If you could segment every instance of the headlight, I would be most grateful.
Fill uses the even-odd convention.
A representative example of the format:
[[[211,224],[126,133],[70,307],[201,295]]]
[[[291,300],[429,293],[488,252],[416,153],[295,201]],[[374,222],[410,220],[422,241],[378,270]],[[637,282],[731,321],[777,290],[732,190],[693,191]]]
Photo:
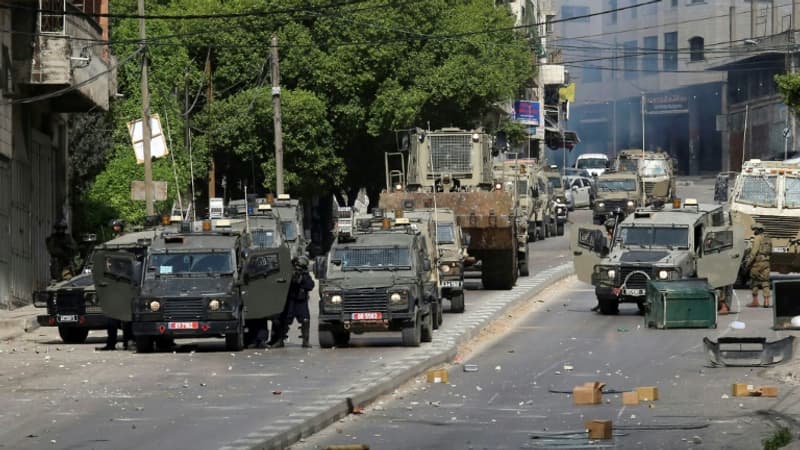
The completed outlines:
[[[393,302],[398,302],[402,301],[402,296],[398,293],[393,293],[392,295],[391,293],[390,300]]]
[[[628,208],[629,207],[632,207],[636,204],[631,200],[630,199],[627,203]]]
[[[439,268],[442,273],[449,273],[451,268],[450,267],[450,266],[446,264],[442,264]]]
[[[614,279],[616,274],[616,273],[614,269],[610,269],[607,271],[607,275],[609,279]]]
[[[392,304],[403,304],[407,302],[407,293],[405,292],[394,292],[389,295],[389,299]]]
[[[662,280],[664,280],[668,279],[669,275],[669,272],[665,270],[660,270],[658,274],[658,278]]]
[[[341,295],[335,294],[330,297],[330,303],[333,304],[337,305],[342,303],[342,299]]]
[[[597,206],[600,208],[604,208],[605,206],[604,202],[599,202]]]
[[[495,186],[495,190],[502,190],[503,186],[502,183],[496,183]]]
[[[161,306],[159,301],[155,300],[154,300],[150,302],[149,303],[149,309],[154,312],[155,312],[159,311]]]
[[[212,299],[208,304],[209,309],[212,311],[216,311],[220,309],[221,303],[220,301],[216,299]]]

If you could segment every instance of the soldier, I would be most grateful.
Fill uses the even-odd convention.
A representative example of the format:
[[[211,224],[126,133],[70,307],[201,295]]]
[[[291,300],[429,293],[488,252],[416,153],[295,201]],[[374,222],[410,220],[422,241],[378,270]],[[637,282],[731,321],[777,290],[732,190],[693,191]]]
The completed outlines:
[[[109,317],[107,323],[107,340],[105,346],[96,348],[97,350],[104,351],[115,351],[118,338],[118,329],[122,327],[123,333],[123,349],[128,351],[129,344],[133,339],[132,326],[131,322],[125,322]],[[124,232],[124,222],[118,219],[116,219],[111,222],[111,226],[114,234],[114,238],[120,237]]]
[[[309,292],[314,289],[315,284],[309,273],[308,268],[309,263],[308,258],[303,256],[293,258],[292,262],[294,270],[287,298],[287,301],[283,316],[280,321],[282,327],[277,327],[273,325],[273,331],[277,330],[277,336],[273,334],[273,338],[277,341],[270,347],[277,348],[284,347],[284,342],[290,326],[296,318],[301,325],[302,348],[310,348],[309,338],[310,328],[310,314],[308,306]]]
[[[610,250],[610,249],[613,244],[613,236],[616,225],[618,214],[618,212],[614,212],[614,217],[609,218],[603,223],[607,233],[606,237],[607,241],[603,251],[606,255]],[[598,312],[600,309],[600,304],[598,299],[598,303],[595,307],[591,308],[591,312]]]
[[[766,308],[770,307],[770,289],[769,285],[770,267],[770,257],[772,250],[771,239],[763,235],[764,228],[762,224],[756,222],[751,227],[754,233],[752,244],[746,266],[748,268],[751,279],[752,297],[752,302],[746,306],[751,307],[759,307],[758,294],[760,288],[763,294],[764,302],[763,306]]]
[[[66,232],[67,228],[67,223],[66,219],[62,219],[54,225],[54,231],[46,240],[46,246],[51,256],[51,278],[55,280],[63,280],[71,278],[73,274],[73,264],[75,256],[78,254],[78,246],[70,234]]]

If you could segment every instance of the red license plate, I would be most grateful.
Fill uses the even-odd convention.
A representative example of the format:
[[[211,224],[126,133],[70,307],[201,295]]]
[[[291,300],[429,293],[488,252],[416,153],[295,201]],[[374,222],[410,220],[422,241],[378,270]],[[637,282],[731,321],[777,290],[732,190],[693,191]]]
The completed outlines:
[[[361,312],[359,313],[352,313],[352,320],[382,320],[382,312]]]
[[[173,330],[191,330],[200,328],[198,322],[168,322],[168,329]]]

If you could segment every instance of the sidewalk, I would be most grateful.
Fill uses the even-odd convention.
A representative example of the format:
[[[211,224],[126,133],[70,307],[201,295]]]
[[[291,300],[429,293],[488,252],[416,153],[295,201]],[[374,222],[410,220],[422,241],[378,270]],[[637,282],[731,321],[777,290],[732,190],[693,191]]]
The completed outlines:
[[[44,309],[36,308],[32,305],[22,307],[11,310],[0,310],[0,340],[6,340],[11,339],[33,330],[39,327],[36,319],[37,315],[44,314]]]

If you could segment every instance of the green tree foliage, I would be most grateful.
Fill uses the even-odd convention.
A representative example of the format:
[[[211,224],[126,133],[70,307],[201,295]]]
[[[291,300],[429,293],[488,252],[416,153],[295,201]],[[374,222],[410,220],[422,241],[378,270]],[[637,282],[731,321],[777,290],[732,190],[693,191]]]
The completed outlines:
[[[168,206],[178,190],[186,191],[190,181],[189,159],[182,135],[185,116],[192,119],[194,175],[202,181],[213,155],[219,179],[226,178],[226,196],[239,195],[246,184],[263,192],[274,187],[275,174],[269,60],[271,34],[279,36],[286,185],[288,192],[306,195],[340,187],[380,186],[383,179],[383,152],[395,149],[395,130],[417,126],[450,126],[473,127],[498,114],[500,104],[514,98],[533,74],[532,44],[524,34],[513,30],[514,20],[507,9],[485,0],[430,0],[395,3],[384,0],[367,0],[333,7],[331,0],[164,0],[147,3],[147,15],[221,14],[260,11],[265,14],[223,18],[183,20],[147,20],[153,112],[169,120],[170,148],[176,160],[177,186],[168,159],[157,161],[155,179],[170,181],[170,200],[160,207]],[[142,217],[143,204],[129,201],[130,181],[142,176],[133,159],[126,123],[141,116],[138,65],[132,62],[118,68],[119,90],[125,97],[115,102],[111,114],[111,150],[105,153],[106,166],[83,198],[88,202],[103,202],[108,208],[95,208],[90,223],[100,223],[113,213],[131,221]],[[120,18],[112,23],[112,38],[118,59],[136,50],[137,20]],[[205,60],[210,61],[213,83],[213,101],[205,96]],[[135,12],[136,0],[117,0],[112,13]],[[183,114],[187,88],[191,111]]]
[[[787,74],[783,75],[775,75],[775,81],[777,85],[779,94],[781,95],[783,101],[787,105],[796,113],[800,110],[800,75],[792,74]]]

